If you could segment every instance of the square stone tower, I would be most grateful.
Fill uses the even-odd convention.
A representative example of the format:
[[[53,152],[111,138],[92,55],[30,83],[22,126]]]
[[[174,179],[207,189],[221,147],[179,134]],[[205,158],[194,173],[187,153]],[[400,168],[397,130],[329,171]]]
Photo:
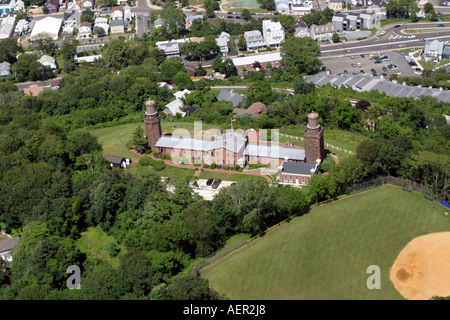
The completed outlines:
[[[146,136],[149,148],[155,151],[155,146],[157,142],[162,135],[160,120],[160,116],[157,112],[155,106],[155,100],[149,100],[145,103],[146,111],[144,116],[145,128]]]
[[[305,132],[304,130],[305,150],[305,163],[316,163],[316,160],[319,159],[323,161],[325,157],[324,144],[324,136],[323,138],[324,131],[324,127],[318,123],[318,119],[319,115],[313,111],[307,115],[308,122]]]

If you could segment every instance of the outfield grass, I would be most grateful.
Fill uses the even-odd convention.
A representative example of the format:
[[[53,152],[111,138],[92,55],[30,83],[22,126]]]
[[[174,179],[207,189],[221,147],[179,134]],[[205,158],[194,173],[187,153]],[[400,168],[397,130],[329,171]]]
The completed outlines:
[[[367,299],[403,299],[390,282],[389,271],[396,257],[405,245],[416,237],[430,233],[450,230],[450,218],[443,214],[446,210],[437,203],[425,199],[421,194],[405,192],[401,188],[391,187],[381,187],[368,192],[357,194],[314,209],[304,216],[298,217],[261,237],[251,242],[244,248],[220,260],[202,271],[202,277],[207,278],[214,289],[232,299],[284,299]],[[367,273],[367,268],[372,265],[380,266],[381,273],[381,289],[368,290],[366,282],[371,275]]]

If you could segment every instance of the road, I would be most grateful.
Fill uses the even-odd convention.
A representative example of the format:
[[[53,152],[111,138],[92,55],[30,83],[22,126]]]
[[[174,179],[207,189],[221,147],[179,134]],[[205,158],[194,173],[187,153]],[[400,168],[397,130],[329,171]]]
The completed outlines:
[[[432,40],[437,39],[441,41],[450,41],[450,23],[443,23],[445,27],[437,27],[438,23],[403,24],[399,27],[395,28],[391,26],[383,28],[386,33],[377,39],[376,37],[365,40],[335,44],[322,44],[320,45],[322,57],[331,57],[362,53],[367,53],[375,51],[399,50],[405,48],[416,48],[423,47],[425,42],[420,40],[423,39]],[[431,29],[429,28],[435,29],[431,32],[426,32],[418,34],[408,33],[403,32],[407,29],[409,30],[416,29]],[[413,39],[407,38],[412,35],[416,36]]]

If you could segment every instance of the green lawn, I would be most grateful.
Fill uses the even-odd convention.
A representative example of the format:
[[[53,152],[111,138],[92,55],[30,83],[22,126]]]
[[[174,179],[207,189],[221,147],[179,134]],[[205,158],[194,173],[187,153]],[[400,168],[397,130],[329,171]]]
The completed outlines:
[[[368,192],[357,194],[314,209],[304,216],[298,217],[261,237],[256,239],[240,250],[222,259],[202,271],[202,277],[207,278],[214,289],[232,299],[276,299],[350,299],[380,300],[403,299],[390,282],[389,271],[396,257],[405,245],[417,236],[450,230],[450,218],[443,214],[446,210],[437,203],[425,199],[421,194],[405,192],[401,188],[391,187],[381,187]],[[381,289],[368,290],[366,283],[369,276],[366,269],[372,265],[380,266],[381,273]]]
[[[100,258],[109,261],[114,267],[118,266],[119,262],[118,256],[111,257],[110,253],[112,244],[117,244],[114,237],[107,235],[99,226],[94,228],[89,228],[88,231],[84,232],[81,237],[77,241],[77,245],[81,252],[85,253],[88,259]],[[124,246],[117,245],[118,251],[120,250],[122,254],[126,251]]]

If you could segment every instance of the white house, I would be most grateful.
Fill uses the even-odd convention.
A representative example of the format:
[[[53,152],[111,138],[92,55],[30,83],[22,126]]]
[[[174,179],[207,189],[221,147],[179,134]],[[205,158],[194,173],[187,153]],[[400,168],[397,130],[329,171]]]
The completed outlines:
[[[281,14],[289,14],[290,12],[289,1],[287,0],[275,0],[275,3],[276,11]]]
[[[297,37],[301,38],[304,37],[310,37],[311,35],[307,26],[307,24],[302,22],[303,23],[298,23],[295,25],[295,29],[294,36]]]
[[[10,74],[11,70],[11,64],[5,61],[1,63],[0,64],[0,76],[6,76]]]
[[[284,40],[285,38],[285,32],[284,28],[281,24],[280,22],[274,22],[270,20],[263,20],[262,25],[263,31],[263,35],[264,39],[268,46],[278,48]]]
[[[181,99],[177,99],[173,101],[166,105],[163,111],[165,113],[169,116],[174,116],[178,113],[183,117],[185,117],[187,113],[181,110],[184,108],[184,104],[182,100]]]
[[[89,38],[92,36],[91,23],[89,22],[85,22],[81,23],[79,28],[77,38],[81,39],[82,38]]]
[[[0,2],[0,15],[5,15],[13,13],[14,9],[14,8],[16,4],[15,0],[3,0],[1,1]]]
[[[264,48],[266,47],[266,44],[260,31],[258,30],[250,30],[252,31],[248,31],[244,32],[244,38],[246,42],[247,50],[254,50]]]
[[[14,17],[10,16],[9,16],[4,19],[3,20],[1,25],[0,26],[0,39],[4,39],[9,38],[11,37],[15,29],[16,21]]]
[[[35,22],[32,32],[30,36],[30,40],[33,41],[43,38],[48,37],[57,41],[59,33],[61,29],[63,20],[58,18],[50,17],[46,17],[42,19]]]
[[[55,59],[52,57],[47,55],[43,55],[38,61],[40,63],[44,66],[48,67],[52,69],[56,69],[57,67]]]
[[[23,19],[22,19],[18,21],[17,22],[14,31],[20,35],[21,34],[29,29],[29,24],[27,20]]]
[[[215,40],[216,44],[220,47],[220,51],[222,55],[227,55],[229,51],[228,47],[228,43],[230,39],[230,35],[227,32],[223,31]]]
[[[26,8],[24,2],[21,0],[19,0],[15,2],[14,9],[13,7],[14,12],[21,12],[25,10]]]
[[[108,19],[106,18],[101,17],[97,17],[94,22],[94,28],[97,27],[99,27],[103,29],[105,35],[109,34],[109,28]]]
[[[91,55],[93,56],[78,57],[74,58],[75,62],[78,63],[84,62],[91,63],[95,61],[96,60],[100,60],[102,59],[102,55]]]
[[[176,99],[181,99],[185,97],[185,95],[190,94],[191,92],[190,90],[186,89],[182,90],[184,91],[179,91],[173,94],[174,95]]]
[[[426,41],[422,54],[422,59],[427,62],[439,62],[442,58],[443,53],[444,49],[444,43],[437,40],[432,40],[434,41]]]
[[[304,1],[305,0],[292,0],[291,5],[291,10],[293,15],[298,15],[300,16],[305,15],[311,13],[313,6],[312,1],[308,0]]]
[[[133,14],[130,6],[126,5],[124,8],[124,19],[129,21],[133,18]]]
[[[175,40],[172,40],[168,41],[162,41],[156,42],[156,46],[160,49],[161,49],[165,52],[166,56],[180,56],[180,54],[179,43]]]
[[[119,19],[123,19],[124,15],[123,8],[122,6],[118,6],[116,7],[112,7],[113,13],[112,11],[111,18],[112,19],[114,20]]]

